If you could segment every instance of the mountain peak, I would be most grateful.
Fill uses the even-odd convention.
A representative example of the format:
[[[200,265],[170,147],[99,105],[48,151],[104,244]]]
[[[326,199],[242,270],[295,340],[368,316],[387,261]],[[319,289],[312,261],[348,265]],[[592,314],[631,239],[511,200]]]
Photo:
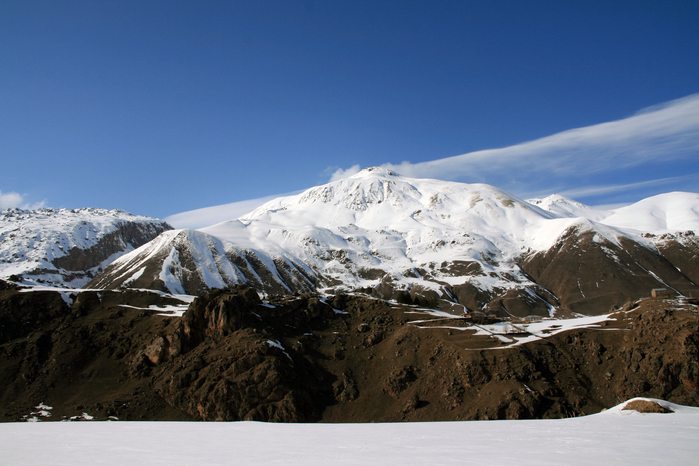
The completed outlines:
[[[377,166],[371,166],[363,169],[359,172],[350,178],[364,178],[368,176],[391,177],[401,176],[401,175],[386,168]]]
[[[130,253],[114,263],[88,286],[93,287],[164,287],[175,293],[201,293],[207,289],[247,283],[266,293],[319,291],[330,294],[358,290],[386,299],[418,295],[440,301],[447,309],[476,309],[502,316],[550,316],[556,309],[601,313],[663,284],[687,295],[697,289],[691,280],[656,254],[651,240],[597,221],[611,213],[589,207],[557,194],[527,203],[493,186],[404,177],[382,167],[369,167],[354,175],[306,190],[302,193],[272,200],[244,217],[169,240],[175,233],[161,236],[161,240]],[[689,197],[680,203],[686,206],[684,217],[674,220],[663,214],[669,225],[687,225],[698,200]],[[668,200],[656,199],[644,211],[659,219],[678,195],[672,195]],[[695,248],[693,236],[680,247]],[[682,262],[682,271],[694,269]]]

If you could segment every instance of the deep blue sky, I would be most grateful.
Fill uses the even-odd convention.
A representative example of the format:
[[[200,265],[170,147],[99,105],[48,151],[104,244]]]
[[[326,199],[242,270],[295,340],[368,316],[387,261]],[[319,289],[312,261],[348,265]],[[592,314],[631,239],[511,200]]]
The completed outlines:
[[[0,3],[0,190],[3,195],[18,194],[24,206],[44,201],[47,206],[120,208],[139,214],[164,217],[178,212],[302,189],[328,181],[335,169],[405,162],[417,163],[529,141],[571,129],[627,118],[641,109],[699,92],[699,1],[621,2],[521,1],[188,1],[4,1]],[[699,173],[699,157],[676,161],[662,176],[672,177]],[[577,199],[592,203],[621,202],[672,189],[656,185],[656,191]],[[462,181],[489,181],[520,196],[517,171],[495,180],[458,178]],[[627,184],[651,180],[658,175],[638,166],[625,172]],[[595,182],[589,179],[565,181],[571,193]],[[695,191],[696,176],[679,188]]]

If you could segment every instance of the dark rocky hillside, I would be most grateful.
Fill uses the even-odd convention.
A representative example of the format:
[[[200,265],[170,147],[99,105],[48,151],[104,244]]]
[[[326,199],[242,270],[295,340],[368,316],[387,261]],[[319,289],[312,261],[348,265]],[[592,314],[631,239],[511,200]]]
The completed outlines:
[[[86,249],[75,247],[67,251],[67,255],[56,258],[52,262],[57,268],[73,272],[86,271],[99,265],[113,255],[125,251],[129,246],[135,249],[151,241],[164,231],[171,230],[171,226],[164,222],[142,223],[134,223],[124,222],[117,225],[116,230],[103,236],[96,244]]]
[[[635,396],[657,397],[681,404],[699,406],[699,308],[694,300],[645,299],[625,305],[599,327],[566,331],[519,346],[505,347],[499,340],[460,329],[473,324],[458,318],[440,322],[426,310],[360,296],[339,295],[323,300],[311,295],[281,295],[262,303],[254,290],[243,286],[211,292],[194,300],[182,318],[162,315],[163,306],[182,303],[161,294],[134,290],[124,291],[84,292],[74,295],[70,307],[57,292],[23,292],[4,282],[0,287],[0,376],[4,382],[0,390],[0,421],[23,421],[41,403],[52,407],[50,420],[91,415],[96,419],[145,420],[252,420],[290,422],[346,422],[550,418],[591,414]]]
[[[699,238],[694,231],[688,231],[672,234],[656,235],[646,234],[645,236],[653,239],[656,244],[661,255],[674,265],[695,284],[699,284]]]
[[[659,254],[628,238],[621,238],[619,246],[607,240],[596,239],[594,232],[582,232],[572,229],[561,236],[555,245],[547,251],[531,255],[522,262],[522,268],[537,284],[553,293],[562,309],[587,315],[607,313],[613,306],[618,307],[630,300],[634,300],[650,294],[652,288],[667,288],[674,295],[699,296],[699,288],[693,280],[699,269],[699,262],[690,259],[699,252],[697,244],[686,246],[676,241],[665,241]]]

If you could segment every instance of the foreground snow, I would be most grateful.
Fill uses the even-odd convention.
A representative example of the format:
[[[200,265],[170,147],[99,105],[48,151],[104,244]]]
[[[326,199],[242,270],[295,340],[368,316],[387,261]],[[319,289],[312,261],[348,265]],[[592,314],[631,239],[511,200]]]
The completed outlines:
[[[249,422],[221,423],[130,422],[22,423],[0,424],[0,448],[4,464],[21,465],[92,465],[96,464],[135,465],[248,464],[323,465],[452,464],[525,465],[656,465],[661,464],[684,465],[696,464],[699,453],[699,408],[684,407],[657,400],[660,404],[676,411],[671,414],[641,414],[634,411],[620,411],[623,404],[598,415],[560,420],[444,422],[440,423],[358,424],[272,424]]]

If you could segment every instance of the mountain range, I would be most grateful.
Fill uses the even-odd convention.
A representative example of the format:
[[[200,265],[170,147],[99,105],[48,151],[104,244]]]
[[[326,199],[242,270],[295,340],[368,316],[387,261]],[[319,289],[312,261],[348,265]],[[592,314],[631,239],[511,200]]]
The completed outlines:
[[[119,257],[87,285],[93,288],[148,288],[172,293],[199,295],[211,289],[246,284],[265,294],[317,291],[328,294],[359,291],[375,297],[423,304],[453,312],[477,312],[506,317],[600,314],[631,299],[650,295],[652,289],[664,288],[673,295],[699,295],[699,272],[696,259],[699,252],[699,194],[678,192],[659,195],[616,210],[595,209],[559,195],[525,201],[492,186],[405,177],[383,168],[371,167],[351,177],[306,190],[302,194],[274,199],[242,217],[198,230],[169,230],[137,249]]]
[[[346,179],[315,187],[298,195],[276,199],[239,218],[198,230],[175,230],[160,220],[100,209],[4,211],[0,220],[1,248],[0,287],[0,379],[7,381],[0,391],[0,420],[38,420],[37,416],[68,420],[249,420],[285,422],[377,422],[570,417],[594,413],[637,395],[697,406],[699,381],[697,317],[699,194],[675,192],[649,198],[613,211],[590,207],[558,195],[524,201],[492,186],[410,178],[373,167]]]

